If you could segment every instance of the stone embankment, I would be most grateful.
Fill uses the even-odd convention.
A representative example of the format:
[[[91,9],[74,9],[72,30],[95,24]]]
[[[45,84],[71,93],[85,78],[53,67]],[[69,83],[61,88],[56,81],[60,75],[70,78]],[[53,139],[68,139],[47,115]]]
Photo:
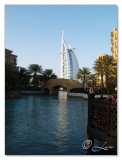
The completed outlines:
[[[19,91],[23,94],[26,95],[38,95],[42,94],[42,91]]]
[[[73,97],[80,97],[86,100],[88,100],[88,95],[84,93],[68,93],[68,96]],[[112,98],[112,95],[103,95],[103,99],[104,97],[107,98]],[[101,95],[95,95],[95,98],[101,98]]]
[[[14,98],[18,97],[22,95],[38,95],[42,94],[42,91],[10,91],[5,93],[5,98]]]

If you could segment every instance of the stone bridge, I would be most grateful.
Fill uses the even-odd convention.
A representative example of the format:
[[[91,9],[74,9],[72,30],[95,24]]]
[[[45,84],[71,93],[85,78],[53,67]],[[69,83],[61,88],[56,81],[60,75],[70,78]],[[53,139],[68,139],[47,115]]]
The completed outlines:
[[[58,91],[60,87],[61,87],[67,90],[67,92],[70,92],[71,89],[76,88],[82,88],[82,87],[81,83],[75,80],[67,79],[51,79],[47,81],[41,88],[42,92],[46,94],[58,94]]]

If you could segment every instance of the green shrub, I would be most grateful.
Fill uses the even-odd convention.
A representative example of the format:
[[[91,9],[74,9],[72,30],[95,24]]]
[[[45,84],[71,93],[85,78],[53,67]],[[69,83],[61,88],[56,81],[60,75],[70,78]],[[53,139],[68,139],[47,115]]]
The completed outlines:
[[[101,94],[115,94],[116,93],[115,88],[111,87],[112,88],[101,88]]]
[[[38,86],[38,88],[31,86],[25,86],[27,87],[23,87],[22,90],[27,91],[40,91],[41,90]]]
[[[84,88],[74,88],[69,91],[72,93],[83,93],[84,92]]]

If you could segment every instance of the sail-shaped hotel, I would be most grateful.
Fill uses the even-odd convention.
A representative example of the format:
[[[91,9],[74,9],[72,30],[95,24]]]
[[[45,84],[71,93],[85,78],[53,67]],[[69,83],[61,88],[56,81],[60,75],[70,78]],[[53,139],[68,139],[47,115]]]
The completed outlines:
[[[62,38],[61,47],[61,51],[59,52],[61,55],[61,78],[65,79],[69,79],[78,80],[77,77],[77,75],[79,71],[79,67],[77,59],[74,52],[74,48],[70,48],[72,47],[68,44],[68,42],[64,40],[63,36],[63,32],[62,34]]]

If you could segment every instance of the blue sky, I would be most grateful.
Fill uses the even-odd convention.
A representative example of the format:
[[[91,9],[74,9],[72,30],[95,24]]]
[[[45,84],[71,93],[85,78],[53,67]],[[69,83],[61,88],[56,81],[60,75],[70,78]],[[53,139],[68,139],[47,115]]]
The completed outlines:
[[[30,63],[31,64],[39,64],[45,69],[51,68],[60,78],[60,54],[57,52],[61,50],[61,42],[62,30],[64,30],[64,39],[75,49],[75,53],[78,60],[79,68],[86,67],[92,68],[95,60],[99,54],[107,54],[112,55],[111,50],[111,37],[110,35],[113,29],[117,27],[117,5],[101,5],[97,6],[91,5],[86,6],[84,5],[65,5],[67,6],[59,5],[61,6],[54,5],[41,6],[31,5],[6,5],[5,8],[5,48],[12,50],[14,54],[18,55],[18,66],[28,67]]]

